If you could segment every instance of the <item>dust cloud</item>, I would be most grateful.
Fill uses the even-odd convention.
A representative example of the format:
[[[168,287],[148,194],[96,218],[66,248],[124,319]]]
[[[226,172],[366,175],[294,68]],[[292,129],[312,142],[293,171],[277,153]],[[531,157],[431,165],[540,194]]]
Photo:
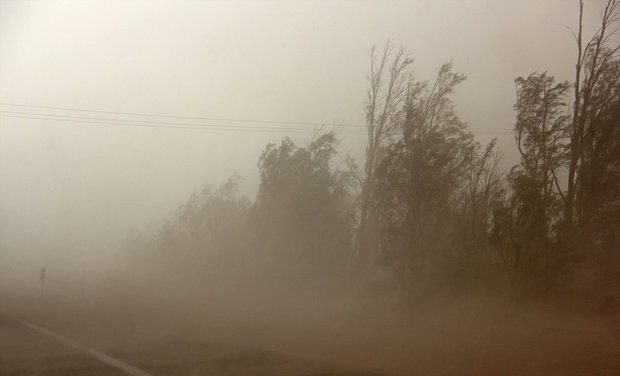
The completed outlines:
[[[620,133],[620,43],[616,31],[620,21],[620,0],[519,2],[417,0],[408,2],[149,1],[97,2],[0,0],[0,375],[114,374],[121,372],[20,325],[24,319],[154,375],[620,375]]]
[[[586,374],[595,369],[600,374],[613,374],[618,366],[619,332],[614,320],[583,307],[516,302],[497,295],[481,294],[436,297],[420,300],[416,305],[404,306],[394,285],[385,280],[360,288],[344,279],[317,285],[308,271],[300,270],[299,265],[275,265],[271,262],[260,262],[249,252],[225,261],[201,260],[179,261],[168,256],[143,258],[136,256],[86,269],[76,274],[48,268],[45,284],[35,283],[2,291],[2,313],[39,323],[92,346],[135,361],[129,354],[144,353],[153,358],[144,366],[155,374],[165,368],[157,363],[178,365],[173,374],[185,374],[189,363],[214,361],[202,353],[191,358],[197,347],[215,343],[209,354],[243,364],[245,358],[264,353],[294,358],[297,365],[281,374],[341,374],[382,374],[537,375]],[[238,366],[221,374],[259,374],[271,369],[262,363],[250,369]]]

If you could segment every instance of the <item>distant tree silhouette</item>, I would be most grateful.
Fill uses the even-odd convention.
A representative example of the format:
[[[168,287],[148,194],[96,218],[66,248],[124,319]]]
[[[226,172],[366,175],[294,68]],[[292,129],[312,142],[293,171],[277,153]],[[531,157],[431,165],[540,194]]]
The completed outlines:
[[[324,271],[340,272],[344,265],[347,249],[350,249],[352,225],[352,208],[348,186],[350,182],[346,174],[331,169],[330,162],[335,154],[338,141],[334,133],[319,134],[305,147],[298,147],[289,138],[284,138],[279,146],[270,143],[263,152],[258,163],[261,181],[253,211],[253,223],[257,230],[263,247],[267,247],[273,257],[296,261],[310,267],[320,268]]]
[[[238,194],[240,178],[236,173],[221,186],[214,188],[206,184],[201,191],[193,193],[188,201],[178,208],[173,219],[166,222],[159,231],[157,245],[164,252],[182,255],[208,255],[213,256],[223,252],[229,252],[234,248],[238,248],[244,245],[240,243],[243,232],[247,231],[246,226],[251,202]]]

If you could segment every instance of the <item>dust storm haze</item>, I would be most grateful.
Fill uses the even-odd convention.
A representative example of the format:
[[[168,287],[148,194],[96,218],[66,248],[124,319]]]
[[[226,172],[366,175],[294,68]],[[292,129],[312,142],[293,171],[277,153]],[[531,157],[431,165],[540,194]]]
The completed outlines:
[[[620,2],[616,0],[568,1],[415,0],[402,1],[0,1],[0,375],[144,375],[620,375],[620,238]]]

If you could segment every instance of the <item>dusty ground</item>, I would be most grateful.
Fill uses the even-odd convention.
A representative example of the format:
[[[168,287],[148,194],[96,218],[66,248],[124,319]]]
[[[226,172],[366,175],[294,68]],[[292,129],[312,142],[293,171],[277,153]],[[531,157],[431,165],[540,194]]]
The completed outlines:
[[[274,300],[271,304],[267,297],[244,297],[243,304],[230,305],[235,297],[197,299],[195,295],[163,295],[156,299],[128,294],[78,294],[71,296],[36,294],[2,294],[0,304],[0,313],[34,322],[156,375],[367,375],[371,374],[424,375],[620,375],[620,317],[561,313],[540,307],[518,308],[512,304],[477,299],[463,299],[429,302],[412,311],[404,313],[367,309],[350,301],[307,299]],[[23,363],[34,354],[39,354],[41,346],[48,346],[56,358],[66,359],[65,349],[47,342],[3,320],[0,330],[0,374],[15,374],[15,358]],[[51,367],[50,373],[25,372],[20,374],[54,374],[55,366],[45,357],[35,359],[34,364]],[[77,354],[72,354],[78,364],[97,365]],[[7,353],[6,348],[20,349]]]

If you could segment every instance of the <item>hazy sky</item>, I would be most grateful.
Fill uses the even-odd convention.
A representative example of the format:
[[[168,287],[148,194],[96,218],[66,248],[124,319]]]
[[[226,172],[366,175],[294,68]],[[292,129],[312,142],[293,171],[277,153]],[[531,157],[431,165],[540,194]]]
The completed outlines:
[[[459,88],[455,97],[462,118],[475,128],[493,129],[498,131],[476,131],[484,142],[494,135],[499,137],[509,165],[516,162],[510,129],[513,123],[514,77],[545,69],[562,79],[571,79],[576,47],[566,26],[576,26],[578,0],[422,0],[406,1],[0,1],[0,103],[217,118],[362,125],[369,47],[391,39],[408,47],[416,58],[415,69],[419,78],[432,79],[440,64],[453,58],[456,70],[465,73],[469,80]],[[20,263],[44,263],[53,258],[100,253],[103,248],[111,251],[131,227],[153,229],[195,190],[205,183],[219,184],[235,171],[245,177],[244,192],[253,196],[257,185],[256,161],[268,142],[278,142],[285,132],[202,130],[116,126],[0,117],[0,244],[6,261]],[[0,105],[0,115],[12,115],[5,111],[107,117],[116,115],[80,113]],[[341,150],[361,157],[365,140],[363,135],[344,135]],[[592,30],[598,20],[603,1],[586,1],[586,26]],[[295,134],[293,139],[301,143],[308,135]],[[209,123],[227,126],[241,124],[217,121]]]

